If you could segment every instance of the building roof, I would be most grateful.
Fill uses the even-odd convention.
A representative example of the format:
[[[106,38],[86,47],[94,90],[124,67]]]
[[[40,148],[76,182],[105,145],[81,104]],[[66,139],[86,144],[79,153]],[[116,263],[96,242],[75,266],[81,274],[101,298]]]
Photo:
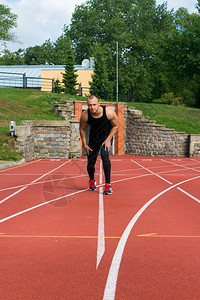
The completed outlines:
[[[6,66],[0,66],[0,72],[17,73],[21,73],[22,74],[26,73],[26,76],[29,77],[40,77],[41,75],[41,71],[44,70],[63,70],[65,69],[65,65],[10,65]],[[83,65],[74,65],[74,69],[77,70],[85,70],[87,69],[81,66]],[[0,74],[1,77],[1,73]]]

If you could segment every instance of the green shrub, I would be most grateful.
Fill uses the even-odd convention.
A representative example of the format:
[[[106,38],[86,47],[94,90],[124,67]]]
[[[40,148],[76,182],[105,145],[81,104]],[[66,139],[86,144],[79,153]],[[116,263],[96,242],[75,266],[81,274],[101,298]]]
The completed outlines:
[[[194,91],[188,90],[190,89],[186,89],[183,91],[183,95],[184,103],[185,105],[191,107],[195,107],[196,105],[196,101],[195,96],[193,92]]]
[[[183,97],[176,97],[173,92],[169,92],[171,93],[167,93],[163,94],[161,98],[159,99],[154,99],[152,102],[154,103],[165,104],[178,106],[183,105]]]

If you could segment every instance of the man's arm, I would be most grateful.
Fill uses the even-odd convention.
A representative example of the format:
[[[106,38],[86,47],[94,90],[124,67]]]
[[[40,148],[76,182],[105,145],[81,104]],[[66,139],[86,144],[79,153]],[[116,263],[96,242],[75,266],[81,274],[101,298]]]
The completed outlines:
[[[80,129],[80,135],[82,140],[83,146],[88,155],[89,155],[89,150],[93,151],[92,150],[87,144],[86,141],[86,130],[88,115],[87,116],[87,111],[86,111],[82,113],[80,120],[79,131]]]
[[[110,151],[111,147],[111,143],[110,143],[112,138],[117,132],[120,126],[120,123],[116,114],[113,109],[111,109],[108,107],[106,107],[106,113],[107,117],[110,121],[113,127],[112,128],[109,135],[103,143],[102,145],[106,144],[105,145],[105,150]]]

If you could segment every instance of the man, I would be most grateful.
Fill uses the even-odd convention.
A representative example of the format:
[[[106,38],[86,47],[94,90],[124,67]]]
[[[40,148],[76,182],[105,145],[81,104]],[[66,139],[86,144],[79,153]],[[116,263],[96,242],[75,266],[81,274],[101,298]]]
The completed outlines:
[[[88,158],[87,169],[90,180],[89,183],[89,190],[96,190],[96,182],[94,178],[95,166],[98,154],[100,149],[101,158],[103,162],[103,166],[105,178],[105,187],[104,194],[108,195],[112,194],[112,188],[110,184],[111,163],[109,157],[109,152],[111,148],[113,136],[115,135],[119,128],[120,124],[117,116],[115,112],[111,108],[104,106],[100,106],[97,96],[91,95],[87,100],[88,109],[82,113],[80,121],[80,134],[82,141],[84,147]],[[87,146],[86,139],[86,126],[88,123],[90,125],[90,129],[89,142]]]

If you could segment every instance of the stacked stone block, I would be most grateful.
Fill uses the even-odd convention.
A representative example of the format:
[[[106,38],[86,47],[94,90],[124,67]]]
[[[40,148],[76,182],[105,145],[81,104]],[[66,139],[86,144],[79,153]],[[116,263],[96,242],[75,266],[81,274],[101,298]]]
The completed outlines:
[[[36,158],[67,158],[80,157],[79,125],[77,121],[73,120],[71,121],[23,121],[20,126],[16,126],[16,139],[15,144],[16,150],[24,155],[26,161]]]
[[[55,104],[54,107],[54,113],[60,118],[66,120],[75,120],[74,109],[74,103],[71,101],[67,101],[63,102],[59,104]]]
[[[178,157],[182,157],[189,156],[189,136],[183,132],[177,132],[173,129],[168,129],[164,127],[166,126],[156,124],[156,121],[151,121],[146,117],[142,116],[142,112],[130,108],[128,109],[127,124],[127,146],[126,144],[127,153],[130,154],[146,156],[155,156]]]
[[[190,136],[190,156],[193,157],[200,157],[200,135],[198,134],[193,134],[191,135]]]

